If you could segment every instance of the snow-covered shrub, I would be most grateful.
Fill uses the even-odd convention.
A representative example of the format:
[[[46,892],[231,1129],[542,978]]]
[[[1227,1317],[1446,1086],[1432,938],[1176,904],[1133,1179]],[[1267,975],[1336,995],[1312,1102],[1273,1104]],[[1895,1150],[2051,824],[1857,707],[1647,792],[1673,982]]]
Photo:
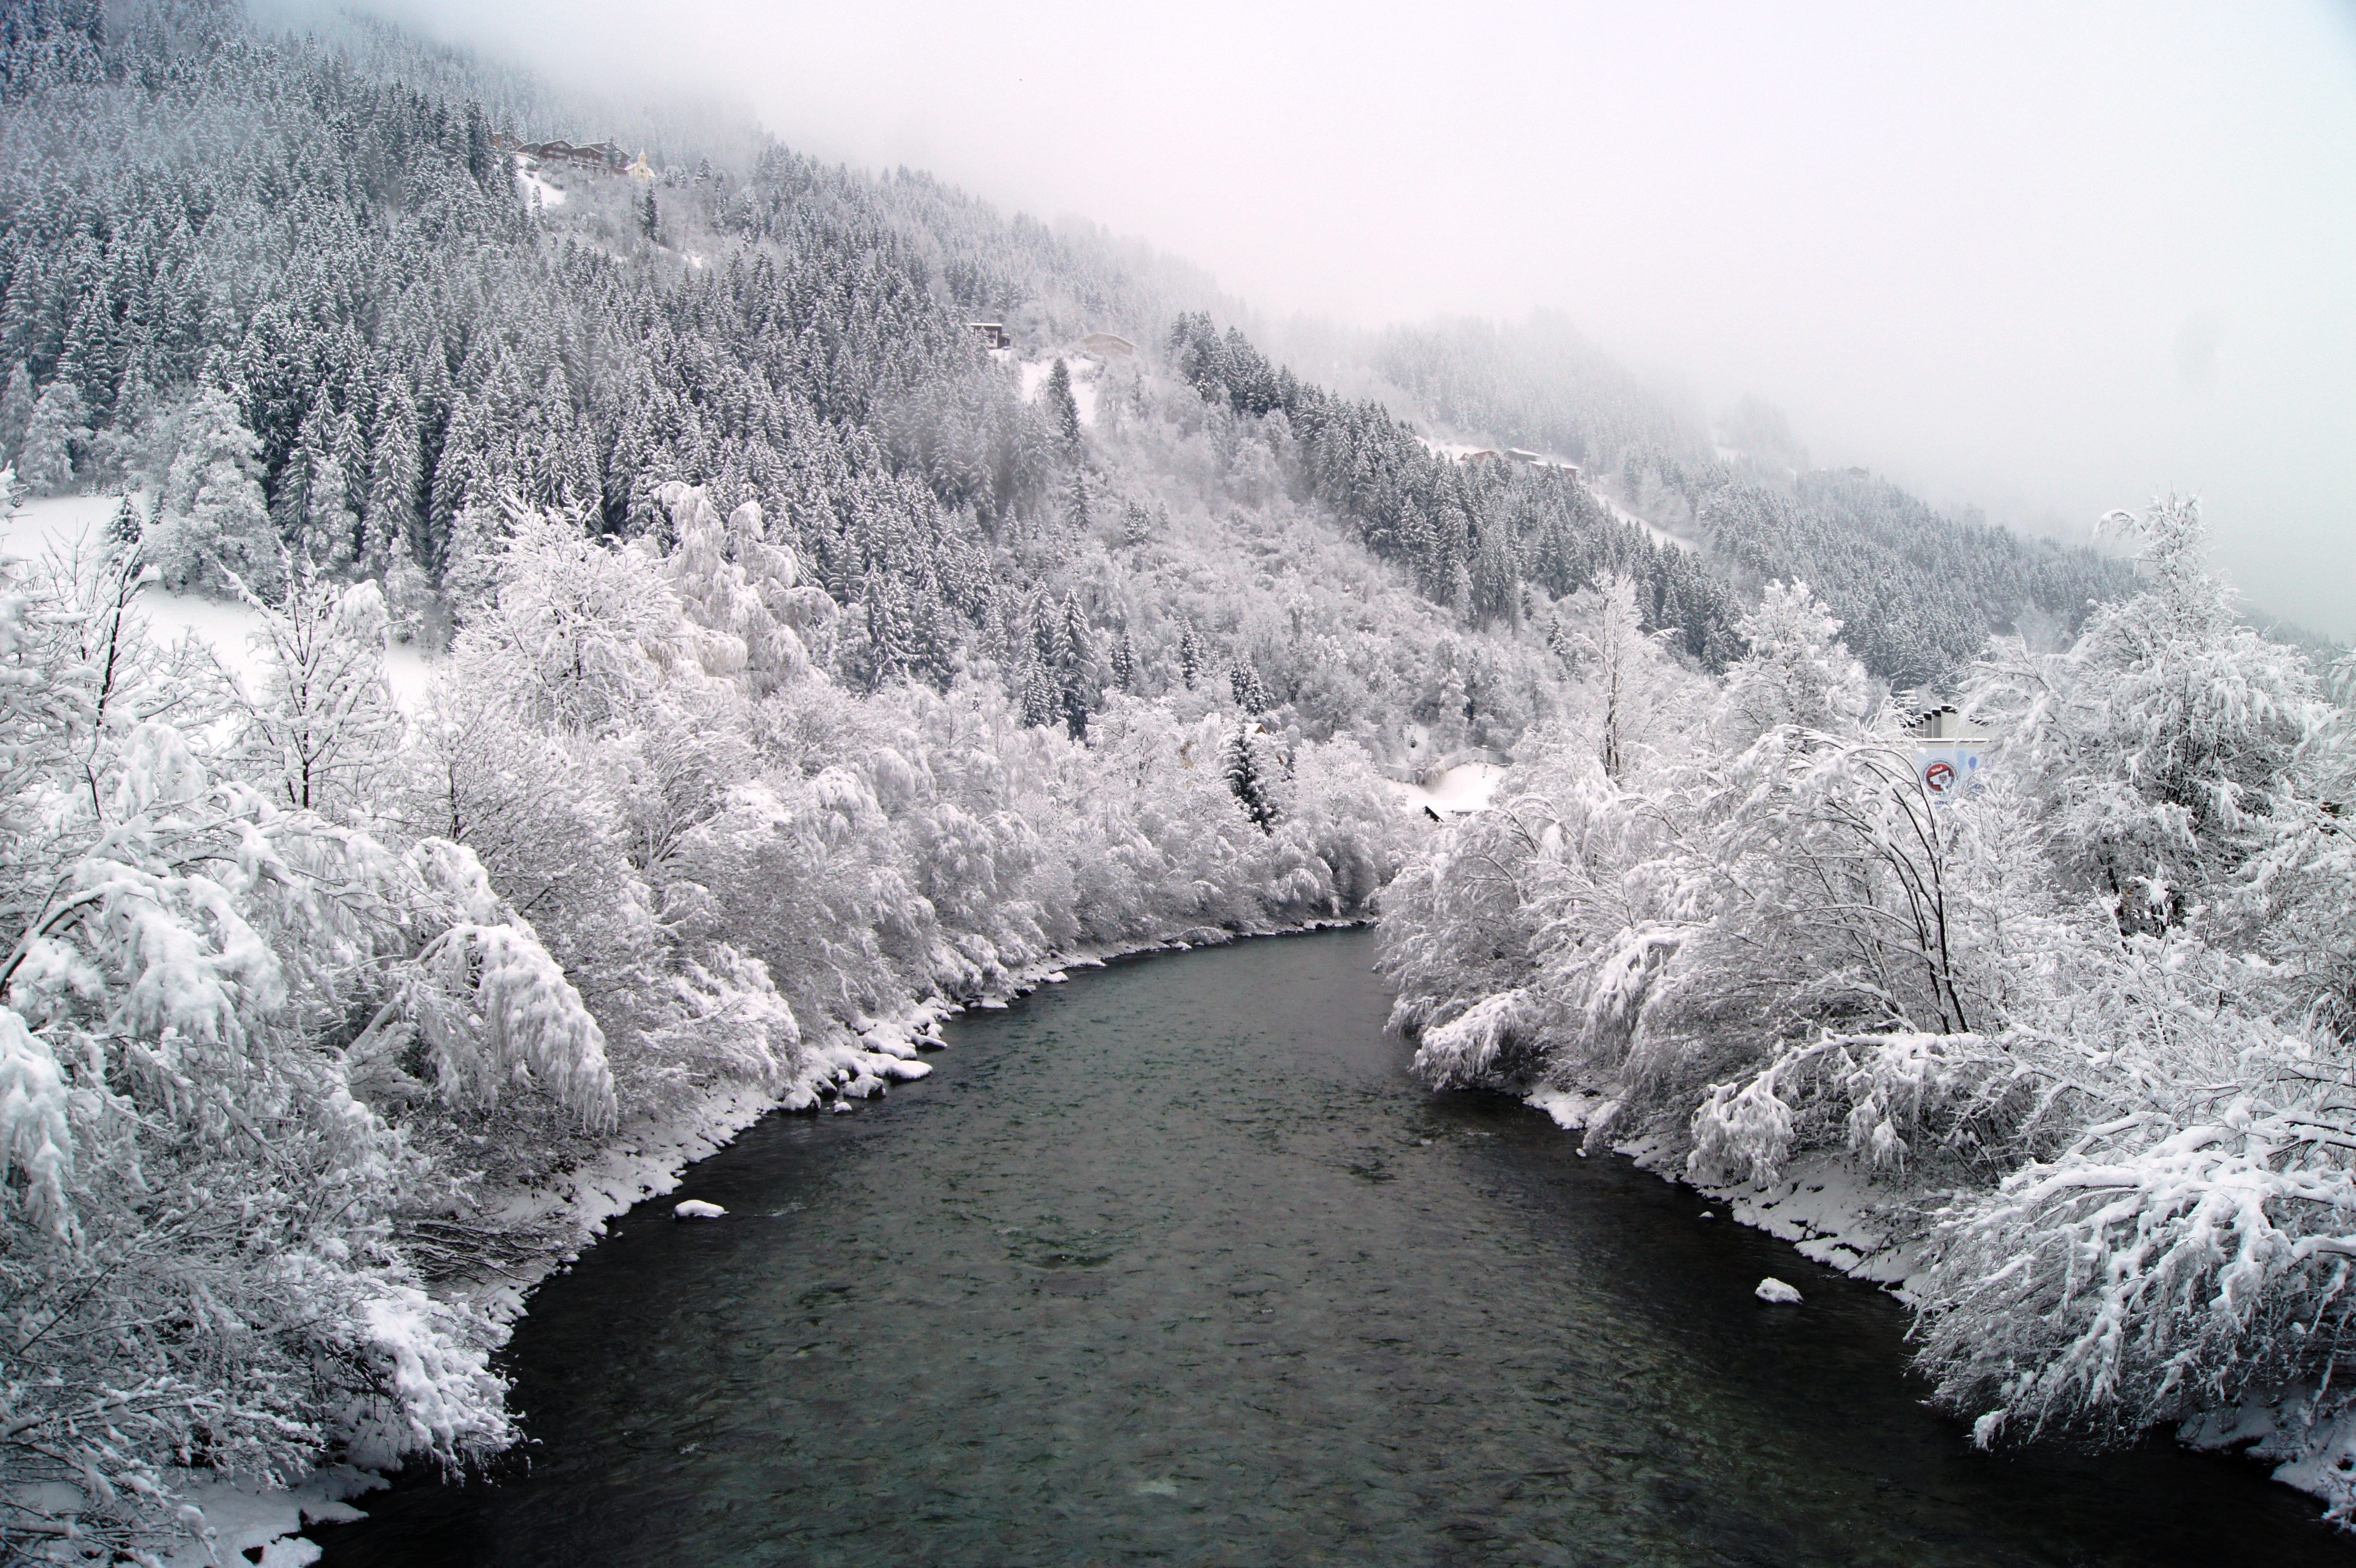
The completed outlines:
[[[296,809],[219,769],[158,714],[208,712],[177,667],[148,649],[124,585],[137,576],[120,558],[87,556],[12,577],[0,602],[0,729],[6,740],[1,832],[0,1119],[11,1177],[0,1190],[0,1288],[16,1371],[0,1395],[0,1437],[12,1480],[55,1481],[82,1497],[82,1529],[118,1541],[180,1466],[223,1467],[287,1477],[371,1423],[405,1434],[389,1446],[455,1463],[508,1438],[488,1325],[454,1306],[413,1306],[397,1342],[378,1327],[385,1304],[412,1298],[416,1282],[389,1236],[407,1189],[425,1176],[394,1128],[352,1094],[336,1034],[381,958],[400,950],[404,901],[401,860],[371,836]],[[441,1369],[429,1399],[401,1370],[416,1355]]]
[[[1946,1213],[1938,1234],[1922,1359],[1948,1402],[1974,1415],[1980,1442],[2059,1427],[2126,1438],[2150,1425],[2301,1383],[2329,1389],[2356,1304],[2349,1288],[2356,1258],[2356,1081],[2346,1056],[2250,1023],[2242,1047],[2177,1064],[2178,1083],[2150,1083],[2141,1108],[2091,1126],[2060,1158],[2030,1163]]]
[[[1804,1156],[1847,1159],[1890,1187],[1945,1207],[1924,1241],[1922,1363],[1984,1441],[2054,1427],[2109,1436],[2284,1389],[2311,1423],[2348,1408],[2331,1386],[2356,1251],[2356,1069],[2351,1059],[2356,861],[2344,823],[2356,800],[2356,659],[2327,671],[2236,624],[2190,502],[2168,499],[2122,525],[2145,546],[2147,591],[2094,611],[2076,646],[2051,658],[2001,649],[1970,678],[1963,702],[2001,736],[1976,789],[1935,802],[1914,778],[1911,750],[1804,588],[1769,587],[1692,756],[1602,775],[1590,746],[1528,742],[1495,807],[1446,829],[1401,875],[1387,903],[1386,964],[1401,987],[1396,1019],[1419,1035],[1419,1069],[1443,1085],[1571,1078],[1614,1097],[1606,1134],[1632,1124],[1683,1140],[1697,1176],[1770,1181]],[[2356,1518],[2356,1489],[2332,1480],[2341,1514]]]

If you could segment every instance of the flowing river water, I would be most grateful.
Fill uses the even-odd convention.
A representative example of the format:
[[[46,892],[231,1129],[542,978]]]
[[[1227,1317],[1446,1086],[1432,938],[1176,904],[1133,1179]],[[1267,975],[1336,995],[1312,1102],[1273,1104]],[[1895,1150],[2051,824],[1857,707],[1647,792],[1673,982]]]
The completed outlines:
[[[318,1530],[327,1565],[1176,1564],[2351,1564],[2356,1549],[2255,1466],[2151,1443],[2126,1454],[1975,1453],[1905,1372],[1904,1312],[1875,1289],[1821,1269],[1615,1156],[1589,1159],[1543,1115],[1502,1096],[1429,1093],[1408,1076],[1365,931],[1265,940],[1120,964],[952,1026],[934,1075],[850,1116],[766,1119],[540,1290],[505,1359],[530,1443],[490,1480],[453,1486],[414,1477],[361,1501],[368,1522]],[[1767,1306],[1751,1289],[1767,1273],[1798,1285],[1804,1305]],[[669,1205],[693,1197],[725,1205],[725,1219],[675,1223]]]

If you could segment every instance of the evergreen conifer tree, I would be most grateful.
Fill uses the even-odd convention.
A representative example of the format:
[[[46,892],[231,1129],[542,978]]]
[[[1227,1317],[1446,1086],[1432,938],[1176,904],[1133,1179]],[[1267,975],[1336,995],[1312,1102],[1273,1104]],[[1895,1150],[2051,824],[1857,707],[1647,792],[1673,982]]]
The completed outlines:
[[[1047,376],[1044,395],[1046,411],[1057,432],[1067,446],[1076,446],[1081,441],[1082,428],[1067,363],[1059,357],[1054,362]]]
[[[59,376],[47,386],[34,407],[16,462],[20,481],[38,494],[55,494],[66,489],[72,481],[74,448],[92,434],[84,421],[84,408],[80,393],[69,378]]]
[[[137,503],[128,492],[119,498],[118,506],[108,525],[107,537],[111,543],[120,546],[133,545],[138,542],[144,531],[144,522]]]
[[[1257,724],[1248,720],[1238,724],[1227,741],[1223,752],[1222,768],[1224,779],[1250,821],[1265,833],[1270,833],[1280,814],[1275,800],[1273,772]]]
[[[181,418],[178,448],[167,472],[162,499],[167,522],[157,557],[166,585],[223,586],[219,573],[232,572],[252,591],[268,599],[281,585],[279,542],[267,510],[260,480],[260,440],[245,424],[235,399],[219,387],[208,387],[189,406]]]
[[[1229,675],[1231,690],[1237,703],[1248,713],[1256,715],[1263,713],[1275,704],[1256,666],[1245,661],[1237,661],[1230,667]]]
[[[6,381],[5,391],[0,391],[0,461],[15,462],[20,451],[35,409],[36,396],[29,373],[24,361],[18,360],[13,365]]]

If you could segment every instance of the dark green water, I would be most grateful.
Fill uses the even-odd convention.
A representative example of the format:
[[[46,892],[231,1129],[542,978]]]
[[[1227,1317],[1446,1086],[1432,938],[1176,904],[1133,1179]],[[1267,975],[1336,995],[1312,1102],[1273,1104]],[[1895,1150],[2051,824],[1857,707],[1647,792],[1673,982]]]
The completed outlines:
[[[1365,932],[1269,940],[1119,965],[955,1026],[934,1076],[851,1116],[771,1119],[693,1171],[680,1194],[637,1211],[535,1300],[507,1359],[533,1444],[491,1484],[410,1483],[366,1500],[369,1522],[317,1531],[330,1568],[398,1564],[2255,1564],[2351,1563],[2356,1551],[2254,1466],[2152,1444],[2126,1455],[1975,1454],[1904,1376],[1903,1313],[1890,1300],[1724,1219],[1703,1223],[1697,1198],[1613,1159],[1583,1160],[1545,1117],[1503,1097],[1429,1094],[1407,1077]],[[1772,1309],[1751,1294],[1769,1273],[1799,1285],[1805,1305]],[[676,1224],[668,1205],[691,1196],[726,1205],[725,1220]]]

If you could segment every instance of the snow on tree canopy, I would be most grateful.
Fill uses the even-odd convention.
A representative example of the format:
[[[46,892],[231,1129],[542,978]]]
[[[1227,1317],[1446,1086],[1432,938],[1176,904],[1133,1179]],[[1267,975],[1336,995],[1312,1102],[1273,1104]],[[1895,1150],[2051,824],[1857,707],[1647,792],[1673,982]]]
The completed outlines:
[[[0,1176],[10,1171],[21,1172],[26,1185],[21,1201],[31,1222],[59,1237],[65,1234],[72,1220],[65,1187],[72,1173],[72,1137],[69,1124],[68,1088],[48,1043],[29,1032],[16,1013],[0,1006]]]

